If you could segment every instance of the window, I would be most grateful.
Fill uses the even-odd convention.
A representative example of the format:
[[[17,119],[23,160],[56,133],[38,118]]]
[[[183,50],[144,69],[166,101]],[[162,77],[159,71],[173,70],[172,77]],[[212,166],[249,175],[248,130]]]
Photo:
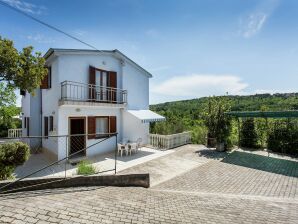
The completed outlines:
[[[48,89],[51,88],[52,77],[51,74],[52,74],[51,71],[51,67],[48,67]]]
[[[104,134],[109,133],[109,118],[107,117],[98,117],[94,120],[96,121],[96,126],[95,124],[96,130],[96,135],[100,135]]]
[[[24,121],[23,119],[24,123],[24,127],[26,130],[27,126],[27,117],[24,117]]]
[[[107,116],[97,117],[91,116],[89,117],[88,118],[88,139],[100,138],[101,137],[106,137],[111,133],[116,133],[117,125],[116,120],[116,116]]]
[[[49,131],[53,131],[54,130],[53,125],[53,116],[50,116],[49,119],[50,124],[49,125]]]
[[[48,71],[47,75],[43,78],[40,88],[43,89],[47,89],[51,88],[51,80],[52,82],[51,73],[51,67],[46,68],[48,69]]]
[[[28,117],[26,117],[26,124],[27,132],[27,136],[31,135],[30,134],[30,129],[29,131],[30,124],[29,120],[30,122],[30,118]]]
[[[48,117],[44,117],[44,135],[46,139],[48,136]]]

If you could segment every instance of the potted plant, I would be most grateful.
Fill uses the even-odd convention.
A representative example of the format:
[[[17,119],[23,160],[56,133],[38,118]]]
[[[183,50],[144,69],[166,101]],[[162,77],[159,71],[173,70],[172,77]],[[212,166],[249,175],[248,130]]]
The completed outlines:
[[[209,148],[212,142],[212,147],[216,146],[217,151],[222,151],[226,150],[227,144],[227,140],[230,134],[231,128],[230,118],[224,113],[230,110],[230,103],[227,97],[210,97],[208,102],[208,106],[204,117],[205,124],[208,130],[208,134],[207,145]],[[213,140],[215,139],[216,141]]]

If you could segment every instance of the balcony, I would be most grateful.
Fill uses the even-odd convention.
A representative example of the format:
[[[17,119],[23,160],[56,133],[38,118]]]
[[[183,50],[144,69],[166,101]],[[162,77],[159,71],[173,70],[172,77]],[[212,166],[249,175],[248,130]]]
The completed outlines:
[[[61,84],[61,98],[58,105],[94,105],[124,107],[127,101],[127,91],[121,89],[103,86],[101,86],[70,81],[63,81]]]

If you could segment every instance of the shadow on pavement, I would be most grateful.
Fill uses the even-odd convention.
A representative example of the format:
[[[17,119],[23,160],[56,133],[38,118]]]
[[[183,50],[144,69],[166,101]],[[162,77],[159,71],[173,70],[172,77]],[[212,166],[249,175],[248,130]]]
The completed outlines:
[[[211,149],[205,148],[207,149],[201,149],[195,152],[200,157],[204,157],[208,159],[211,159],[218,160],[222,159],[228,155],[228,153],[226,152],[221,152],[214,150],[216,149]]]
[[[272,173],[279,174],[292,177],[298,177],[298,162],[282,159],[274,158],[250,153],[235,151],[231,153],[220,162],[222,162],[231,164],[245,167],[264,171]]]

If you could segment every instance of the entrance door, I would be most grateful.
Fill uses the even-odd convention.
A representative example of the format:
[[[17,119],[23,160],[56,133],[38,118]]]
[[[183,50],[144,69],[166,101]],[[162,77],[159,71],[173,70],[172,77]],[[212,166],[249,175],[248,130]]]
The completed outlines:
[[[83,116],[82,118],[78,117],[79,118],[70,118],[69,121],[70,135],[75,135],[70,137],[70,155],[77,152],[81,150],[82,151],[74,155],[74,157],[81,156],[85,156],[86,154],[85,150],[83,150],[86,146],[85,137],[85,119]]]

